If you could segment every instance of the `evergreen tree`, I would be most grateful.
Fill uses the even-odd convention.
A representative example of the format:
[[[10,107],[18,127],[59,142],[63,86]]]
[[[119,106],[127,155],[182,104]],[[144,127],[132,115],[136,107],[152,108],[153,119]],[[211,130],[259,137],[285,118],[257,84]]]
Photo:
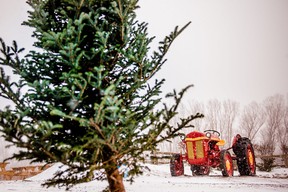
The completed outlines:
[[[29,13],[29,19],[23,24],[34,28],[33,35],[36,39],[34,44],[35,48],[23,57],[21,53],[24,49],[19,49],[15,41],[12,46],[7,46],[1,38],[1,52],[0,63],[1,67],[0,86],[1,91],[0,96],[13,102],[15,107],[7,107],[0,111],[0,125],[5,139],[21,149],[11,157],[20,160],[28,159],[34,162],[42,162],[51,163],[60,162],[68,166],[44,184],[49,185],[63,185],[69,188],[78,183],[99,179],[107,178],[109,185],[110,191],[125,191],[121,174],[117,168],[120,162],[125,162],[129,168],[129,175],[132,182],[134,176],[141,173],[141,162],[143,151],[154,150],[159,142],[177,136],[182,128],[187,127],[192,120],[203,115],[197,114],[181,119],[177,127],[170,126],[169,122],[177,113],[177,109],[183,95],[190,86],[185,87],[180,93],[175,92],[166,95],[176,101],[169,107],[164,104],[156,110],[155,106],[161,104],[160,89],[165,80],[150,81],[165,62],[165,55],[174,40],[189,24],[180,29],[177,28],[159,44],[159,49],[149,54],[149,46],[153,39],[147,35],[147,23],[137,21],[135,11],[138,7],[138,0],[27,0],[32,9]],[[5,75],[4,66],[9,66],[18,77],[20,81],[11,81],[9,76]]]

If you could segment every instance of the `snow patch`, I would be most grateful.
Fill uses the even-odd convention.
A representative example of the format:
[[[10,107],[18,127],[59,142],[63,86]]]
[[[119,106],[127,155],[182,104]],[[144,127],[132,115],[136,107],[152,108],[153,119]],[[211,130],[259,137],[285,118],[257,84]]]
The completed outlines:
[[[185,165],[185,175],[177,177],[172,177],[170,174],[169,164],[156,165],[146,164],[147,168],[144,172],[142,176],[137,177],[132,185],[128,181],[124,181],[127,192],[181,192],[186,191],[209,192],[221,192],[225,191],[238,192],[245,192],[249,191],[258,192],[288,192],[288,181],[287,176],[288,172],[288,168],[274,168],[270,173],[257,171],[257,176],[250,177],[248,176],[239,176],[239,174],[236,170],[233,177],[223,177],[220,170],[212,169],[209,176],[192,176],[189,165]],[[52,187],[47,189],[41,186],[44,181],[53,177],[56,172],[65,168],[62,164],[58,163],[35,176],[22,181],[0,181],[0,191],[3,192],[50,192],[65,192],[65,188]],[[108,186],[107,181],[93,181],[91,182],[77,185],[70,190],[70,192],[100,192]]]

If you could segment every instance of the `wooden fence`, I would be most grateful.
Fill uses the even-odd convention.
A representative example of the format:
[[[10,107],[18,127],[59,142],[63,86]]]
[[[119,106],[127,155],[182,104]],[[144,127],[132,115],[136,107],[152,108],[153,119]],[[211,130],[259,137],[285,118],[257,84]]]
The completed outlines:
[[[13,167],[12,168],[11,170],[7,170],[6,167],[9,163],[5,162],[0,162],[0,180],[22,180],[32,176],[36,175],[40,173],[44,170],[50,167],[50,165],[48,165],[42,166],[44,165],[38,165]]]

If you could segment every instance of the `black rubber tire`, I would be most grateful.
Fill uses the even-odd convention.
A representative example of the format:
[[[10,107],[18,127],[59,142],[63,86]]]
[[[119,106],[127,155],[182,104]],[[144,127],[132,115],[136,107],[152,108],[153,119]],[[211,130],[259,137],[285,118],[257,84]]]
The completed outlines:
[[[193,165],[192,164],[190,168],[192,172],[193,177],[194,176],[209,175],[210,171],[210,167],[206,166]]]
[[[233,164],[233,160],[231,155],[228,150],[224,150],[220,151],[220,164],[219,166],[221,170],[223,176],[225,177],[229,177],[233,176],[234,172]]]
[[[181,154],[176,154],[172,155],[172,156],[170,160],[170,170],[171,176],[179,176],[184,175],[184,168],[183,161],[180,155]]]
[[[256,175],[256,164],[254,151],[253,146],[251,142],[248,138],[242,137],[244,138],[239,138],[237,142],[233,147],[233,152],[235,153],[237,161],[238,170],[241,176],[252,176]]]

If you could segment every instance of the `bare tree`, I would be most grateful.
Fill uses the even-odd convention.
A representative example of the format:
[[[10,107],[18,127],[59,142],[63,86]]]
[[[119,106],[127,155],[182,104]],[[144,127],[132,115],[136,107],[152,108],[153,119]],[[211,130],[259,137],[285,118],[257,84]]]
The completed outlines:
[[[277,135],[277,133],[281,126],[284,112],[285,110],[284,99],[283,95],[277,95],[279,94],[272,96],[267,98],[264,102],[265,111],[266,115],[266,128],[262,133],[262,137],[263,141],[275,144],[275,138]]]
[[[205,119],[208,128],[211,129],[219,131],[222,135],[222,138],[226,140],[227,144],[227,145],[231,145],[231,140],[233,136],[233,126],[239,110],[239,103],[235,102],[231,100],[228,100],[221,102],[218,100],[214,99],[209,101],[206,107]]]
[[[285,164],[286,167],[288,167],[288,134],[288,97],[287,99],[284,111],[282,124],[281,125],[278,130],[278,137],[280,148],[281,151],[283,156],[283,160]]]
[[[276,138],[280,128],[283,122],[283,115],[285,110],[284,105],[284,97],[281,95],[275,95],[270,97],[269,97],[265,100],[263,104],[265,109],[266,119],[265,125],[266,126],[261,129],[261,139],[258,146],[257,144],[255,147],[256,151],[261,155],[265,157],[261,157],[262,163],[259,163],[259,166],[260,170],[269,171],[271,171],[272,167],[273,167],[274,159],[273,157],[266,157],[268,156],[272,156],[274,153],[276,146]]]
[[[189,103],[187,107],[187,112],[191,114],[197,113],[201,112],[199,113],[205,114],[205,109],[204,104],[194,100],[195,101],[189,102]],[[193,123],[193,124],[195,128],[196,129],[200,131],[204,131],[202,130],[205,129],[203,123],[204,125],[205,118],[200,118],[196,120]]]
[[[256,102],[253,102],[248,105],[249,106],[244,107],[242,114],[240,119],[239,126],[243,134],[252,140],[254,139],[256,135],[259,131],[265,122],[265,112],[263,107]]]
[[[236,117],[239,111],[239,103],[236,102],[231,100],[227,100],[223,102],[222,105],[221,115],[219,119],[220,121],[220,130],[222,134],[222,138],[225,139],[229,147],[230,145],[231,147],[231,142],[233,135],[233,126],[235,122]]]
[[[221,132],[220,127],[219,120],[221,113],[221,102],[219,100],[215,99],[214,100],[210,100],[206,106],[206,113],[203,115],[205,115],[206,125],[207,123],[206,127],[208,127],[210,129],[216,130]]]

